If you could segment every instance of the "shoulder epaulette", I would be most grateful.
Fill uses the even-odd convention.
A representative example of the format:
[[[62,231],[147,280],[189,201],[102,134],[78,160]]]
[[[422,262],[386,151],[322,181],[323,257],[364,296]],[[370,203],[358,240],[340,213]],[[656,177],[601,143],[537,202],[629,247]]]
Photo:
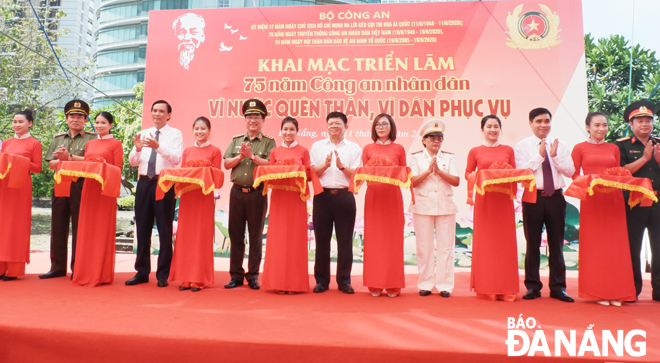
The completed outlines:
[[[85,131],[85,133],[90,133],[88,134],[96,135],[97,133],[93,131]]]
[[[631,137],[624,137],[619,139],[615,140],[618,142],[620,142],[625,141],[631,139]]]
[[[415,155],[421,153],[422,153],[423,150],[418,150],[420,151],[412,152],[411,155]]]
[[[63,133],[55,134],[54,137],[62,136],[67,134],[67,132],[61,132]]]
[[[263,136],[270,139],[274,140],[274,137],[270,136],[266,134],[264,134],[262,133]]]
[[[441,152],[447,154],[455,155],[454,154],[453,152],[450,152],[442,150]]]
[[[233,136],[233,138],[245,137],[244,136],[246,135],[244,134],[241,134]]]

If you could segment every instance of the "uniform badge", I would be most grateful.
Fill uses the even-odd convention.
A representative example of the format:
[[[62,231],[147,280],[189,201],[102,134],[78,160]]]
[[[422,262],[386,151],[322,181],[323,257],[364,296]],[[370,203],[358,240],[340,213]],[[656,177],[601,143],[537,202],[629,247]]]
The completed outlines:
[[[435,128],[438,128],[439,126],[440,125],[436,122],[434,125]]]
[[[506,21],[509,30],[506,32],[509,36],[507,44],[510,48],[527,49],[538,49],[554,47],[562,43],[559,39],[559,17],[556,12],[552,12],[546,5],[538,4],[543,13],[536,11],[528,11],[521,15],[523,8],[523,3],[514,9],[513,13],[508,14]]]
[[[256,103],[255,101],[251,101],[249,105],[249,107],[256,107]]]
[[[81,107],[81,103],[79,102],[75,102],[74,105],[74,107],[79,108]]]

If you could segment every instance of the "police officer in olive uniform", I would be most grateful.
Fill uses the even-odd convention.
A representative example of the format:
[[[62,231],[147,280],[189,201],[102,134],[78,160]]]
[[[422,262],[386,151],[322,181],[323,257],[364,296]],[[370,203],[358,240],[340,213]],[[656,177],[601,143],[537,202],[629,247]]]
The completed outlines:
[[[228,231],[231,242],[230,255],[230,271],[231,281],[224,286],[229,289],[244,285],[244,277],[251,289],[259,289],[258,275],[262,256],[262,237],[267,207],[267,196],[262,195],[263,183],[256,189],[252,187],[254,180],[253,173],[256,166],[269,164],[270,152],[276,146],[274,138],[261,133],[262,128],[268,113],[266,107],[260,100],[250,99],[244,102],[242,109],[246,124],[247,132],[233,137],[224,155],[224,165],[226,169],[231,169],[231,180],[234,184],[231,189],[230,195]],[[246,223],[248,227],[249,243],[249,251],[248,270],[246,274],[242,266],[246,247],[244,242]]]
[[[618,139],[616,143],[620,150],[620,163],[636,177],[647,178],[651,180],[654,192],[660,190],[660,139],[652,136],[653,126],[653,115],[656,107],[648,101],[637,101],[626,108],[624,112],[624,118],[631,126],[634,136]],[[647,228],[653,257],[651,276],[652,294],[653,300],[660,301],[660,259],[660,218],[660,204],[656,202],[649,207],[626,208],[627,224],[635,285],[637,296],[641,293],[642,283],[641,260],[640,256],[644,232]],[[624,200],[628,199],[627,191]]]
[[[77,231],[81,194],[83,188],[84,178],[80,178],[71,184],[69,197],[56,197],[53,192],[52,203],[51,232],[50,250],[51,264],[50,271],[38,277],[42,279],[67,276],[67,249],[69,230],[69,220],[71,220],[72,238],[71,270],[73,274],[76,247]],[[89,105],[81,100],[72,100],[65,105],[66,122],[69,128],[68,132],[56,134],[45,156],[45,160],[49,161],[49,169],[56,169],[60,161],[84,161],[85,146],[88,141],[97,138],[96,133],[83,130],[89,113]]]

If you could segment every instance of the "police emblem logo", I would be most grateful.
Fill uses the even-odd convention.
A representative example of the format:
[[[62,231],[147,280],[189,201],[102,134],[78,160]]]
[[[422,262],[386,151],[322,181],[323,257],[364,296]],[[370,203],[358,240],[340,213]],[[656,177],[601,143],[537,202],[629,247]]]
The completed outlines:
[[[640,113],[648,113],[648,109],[644,106],[641,106],[639,110]]]
[[[75,102],[74,105],[74,107],[78,107],[77,108],[81,107],[81,103],[79,102]]]
[[[256,103],[255,101],[251,101],[249,105],[249,107],[256,107]]]
[[[436,122],[434,125],[435,128],[438,128],[439,126],[438,122],[437,124]]]
[[[544,4],[538,4],[543,12],[533,11],[522,13],[523,9],[523,3],[514,9],[513,13],[508,13],[506,21],[509,30],[506,32],[509,36],[508,40],[506,44],[511,48],[526,49],[536,49],[549,48],[561,44],[563,40],[559,40],[559,16]]]

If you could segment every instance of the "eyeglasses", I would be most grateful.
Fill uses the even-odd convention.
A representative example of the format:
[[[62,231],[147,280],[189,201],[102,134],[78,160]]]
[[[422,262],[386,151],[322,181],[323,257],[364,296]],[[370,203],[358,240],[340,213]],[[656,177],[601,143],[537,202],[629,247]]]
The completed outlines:
[[[442,142],[444,137],[442,136],[430,136],[425,138],[428,139],[433,142]]]
[[[376,129],[383,128],[385,128],[389,126],[389,123],[376,123],[375,126]]]

